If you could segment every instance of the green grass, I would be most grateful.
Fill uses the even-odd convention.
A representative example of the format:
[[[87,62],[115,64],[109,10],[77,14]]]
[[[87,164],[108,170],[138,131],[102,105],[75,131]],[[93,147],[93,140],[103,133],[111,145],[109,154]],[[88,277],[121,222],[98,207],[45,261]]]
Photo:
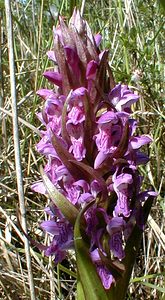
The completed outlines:
[[[153,142],[147,149],[151,159],[147,166],[141,169],[144,179],[144,186],[154,186],[159,195],[151,210],[151,215],[155,222],[150,222],[144,234],[140,251],[136,261],[127,299],[163,299],[164,287],[164,280],[163,265],[165,241],[160,236],[164,229],[163,217],[165,210],[164,196],[165,192],[164,168],[165,138],[164,122],[165,116],[165,93],[164,89],[165,67],[164,63],[165,33],[165,20],[163,6],[157,1],[128,0],[94,1],[85,0],[84,15],[94,33],[100,32],[104,38],[100,47],[109,49],[109,61],[115,77],[116,82],[125,82],[132,86],[141,96],[140,102],[134,107],[134,114],[139,122],[138,132],[152,135]],[[17,92],[18,110],[19,117],[30,124],[19,123],[22,168],[23,168],[25,199],[27,211],[27,221],[30,234],[33,238],[46,243],[48,240],[39,229],[39,224],[45,217],[43,209],[48,200],[44,197],[32,193],[30,185],[39,178],[39,165],[43,163],[43,158],[35,151],[35,146],[39,139],[38,134],[32,129],[31,124],[37,128],[40,124],[35,115],[41,109],[42,101],[35,94],[36,90],[48,84],[42,76],[43,71],[52,67],[45,54],[52,46],[52,27],[57,24],[59,14],[63,15],[67,21],[75,4],[81,9],[82,1],[53,0],[45,1],[32,1],[12,1],[15,63]],[[18,203],[18,197],[16,183],[16,174],[14,164],[14,155],[12,125],[11,115],[3,114],[0,118],[1,133],[0,138],[1,155],[0,160],[0,258],[0,299],[30,299],[30,295],[27,274],[24,249],[24,245],[21,239],[22,234],[17,226],[16,215],[16,207]],[[31,252],[37,299],[75,299],[75,259],[74,254],[70,253],[68,261],[55,267],[52,260],[45,257],[34,248]],[[6,26],[4,6],[0,2],[1,35],[0,80],[1,97],[0,106],[11,112],[11,101]]]

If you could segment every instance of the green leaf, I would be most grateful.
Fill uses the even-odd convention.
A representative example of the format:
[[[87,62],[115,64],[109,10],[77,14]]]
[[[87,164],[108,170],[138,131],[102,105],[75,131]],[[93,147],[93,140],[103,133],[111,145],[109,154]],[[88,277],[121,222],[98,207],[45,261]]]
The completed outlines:
[[[142,282],[140,283],[150,288],[155,289],[162,293],[165,293],[165,288],[158,286],[154,284],[152,284],[148,282]]]
[[[77,279],[77,274],[68,268],[59,263],[58,266],[59,266],[59,270],[60,270],[69,275],[70,276],[75,277],[73,278]]]
[[[81,222],[83,221],[82,218],[85,211],[91,204],[90,202],[81,212],[80,212],[76,220],[74,231],[74,236],[76,255],[77,263],[78,275],[79,279],[78,284],[78,295],[77,300],[87,300],[91,299],[98,300],[108,300],[107,294],[105,290],[97,273],[96,268],[91,259],[89,253],[89,249],[87,244],[83,238],[82,232],[82,227]],[[109,298],[109,300],[112,299],[113,298]]]
[[[77,277],[77,299],[80,300],[85,300],[86,298],[85,297],[83,288],[80,280],[79,275]]]
[[[165,276],[165,272],[161,272],[163,273],[151,274],[145,275],[140,277],[136,277],[130,280],[131,283],[142,282],[144,280],[146,280],[156,278],[160,276]]]
[[[63,195],[58,191],[48,177],[44,172],[41,166],[40,169],[40,170],[43,181],[44,184],[51,199],[55,205],[59,208],[62,213],[71,224],[74,225],[78,214],[78,211],[76,207]]]

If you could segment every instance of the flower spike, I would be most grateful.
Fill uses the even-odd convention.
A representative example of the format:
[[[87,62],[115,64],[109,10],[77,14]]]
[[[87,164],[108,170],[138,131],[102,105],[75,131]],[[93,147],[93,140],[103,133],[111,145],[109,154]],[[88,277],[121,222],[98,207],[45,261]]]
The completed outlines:
[[[54,46],[52,50],[48,52],[48,56],[55,64],[54,70],[44,72],[44,76],[52,83],[52,89],[41,89],[36,93],[44,100],[42,112],[37,115],[44,126],[44,130],[41,130],[41,139],[37,146],[37,150],[46,157],[47,163],[42,172],[42,180],[32,185],[34,191],[49,195],[51,202],[50,207],[45,209],[50,219],[41,223],[41,228],[50,235],[51,243],[44,248],[46,255],[55,255],[55,263],[61,262],[66,256],[69,249],[75,248],[78,268],[78,285],[84,299],[114,299],[123,300],[118,290],[123,289],[122,295],[124,295],[128,284],[136,254],[134,247],[139,245],[141,236],[153,199],[157,195],[152,191],[141,191],[142,179],[138,169],[138,164],[146,164],[149,159],[141,150],[141,146],[149,144],[152,140],[148,135],[136,135],[137,121],[131,118],[131,106],[138,101],[139,96],[126,85],[120,83],[116,84],[110,67],[108,63],[108,50],[100,51],[99,46],[101,39],[101,34],[93,35],[89,26],[81,16],[79,10],[75,9],[68,26],[60,16],[58,27],[53,29]],[[98,286],[94,288],[95,280]],[[89,272],[93,272],[92,277]]]

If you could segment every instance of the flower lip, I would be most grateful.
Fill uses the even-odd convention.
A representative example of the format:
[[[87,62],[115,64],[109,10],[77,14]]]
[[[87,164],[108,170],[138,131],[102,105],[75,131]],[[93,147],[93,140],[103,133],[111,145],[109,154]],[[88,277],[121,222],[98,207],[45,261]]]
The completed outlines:
[[[131,148],[134,149],[138,149],[142,146],[151,142],[152,142],[152,138],[148,135],[141,135],[143,136],[138,137],[140,136],[131,137],[130,142]]]

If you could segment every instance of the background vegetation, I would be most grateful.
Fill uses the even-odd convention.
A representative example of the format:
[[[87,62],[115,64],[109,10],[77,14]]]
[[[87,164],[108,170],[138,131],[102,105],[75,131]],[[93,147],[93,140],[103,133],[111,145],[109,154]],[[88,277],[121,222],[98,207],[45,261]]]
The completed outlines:
[[[134,114],[139,122],[138,132],[152,135],[153,143],[146,149],[151,159],[145,168],[140,169],[145,179],[144,185],[153,186],[159,195],[152,208],[148,225],[144,233],[140,251],[137,259],[129,289],[127,299],[162,299],[165,292],[163,287],[164,275],[163,264],[165,245],[165,237],[163,233],[164,222],[163,217],[165,210],[164,198],[165,186],[163,169],[165,162],[164,102],[165,94],[163,88],[165,73],[164,55],[165,43],[165,23],[164,12],[158,1],[150,0],[104,0],[82,1],[52,0],[46,1],[40,0],[11,1],[13,21],[15,63],[18,115],[21,119],[19,123],[21,154],[24,182],[25,202],[27,210],[27,219],[29,234],[34,239],[45,243],[49,242],[40,230],[39,223],[46,218],[43,208],[49,200],[31,192],[30,185],[40,177],[39,170],[39,165],[44,163],[43,158],[35,151],[35,145],[39,140],[39,136],[32,130],[31,125],[39,128],[40,124],[35,115],[42,108],[42,101],[35,94],[36,89],[49,85],[42,76],[43,70],[52,68],[53,64],[48,62],[46,52],[52,47],[52,27],[57,24],[60,13],[68,20],[75,4],[82,10],[84,16],[95,33],[100,32],[104,38],[100,47],[110,49],[109,61],[116,80],[133,86],[141,96],[140,102],[134,108]],[[30,299],[29,285],[27,273],[24,246],[21,238],[22,234],[17,225],[16,208],[18,201],[14,155],[11,110],[11,102],[9,69],[5,12],[3,0],[0,4],[0,38],[1,42],[0,55],[0,88],[1,92],[0,99],[0,126],[1,130],[0,141],[0,248],[0,299]],[[76,278],[74,253],[70,253],[68,258],[62,265],[54,266],[53,259],[45,257],[33,246],[31,250],[34,281],[36,292],[36,299],[75,299]],[[5,115],[1,108],[7,110]]]

